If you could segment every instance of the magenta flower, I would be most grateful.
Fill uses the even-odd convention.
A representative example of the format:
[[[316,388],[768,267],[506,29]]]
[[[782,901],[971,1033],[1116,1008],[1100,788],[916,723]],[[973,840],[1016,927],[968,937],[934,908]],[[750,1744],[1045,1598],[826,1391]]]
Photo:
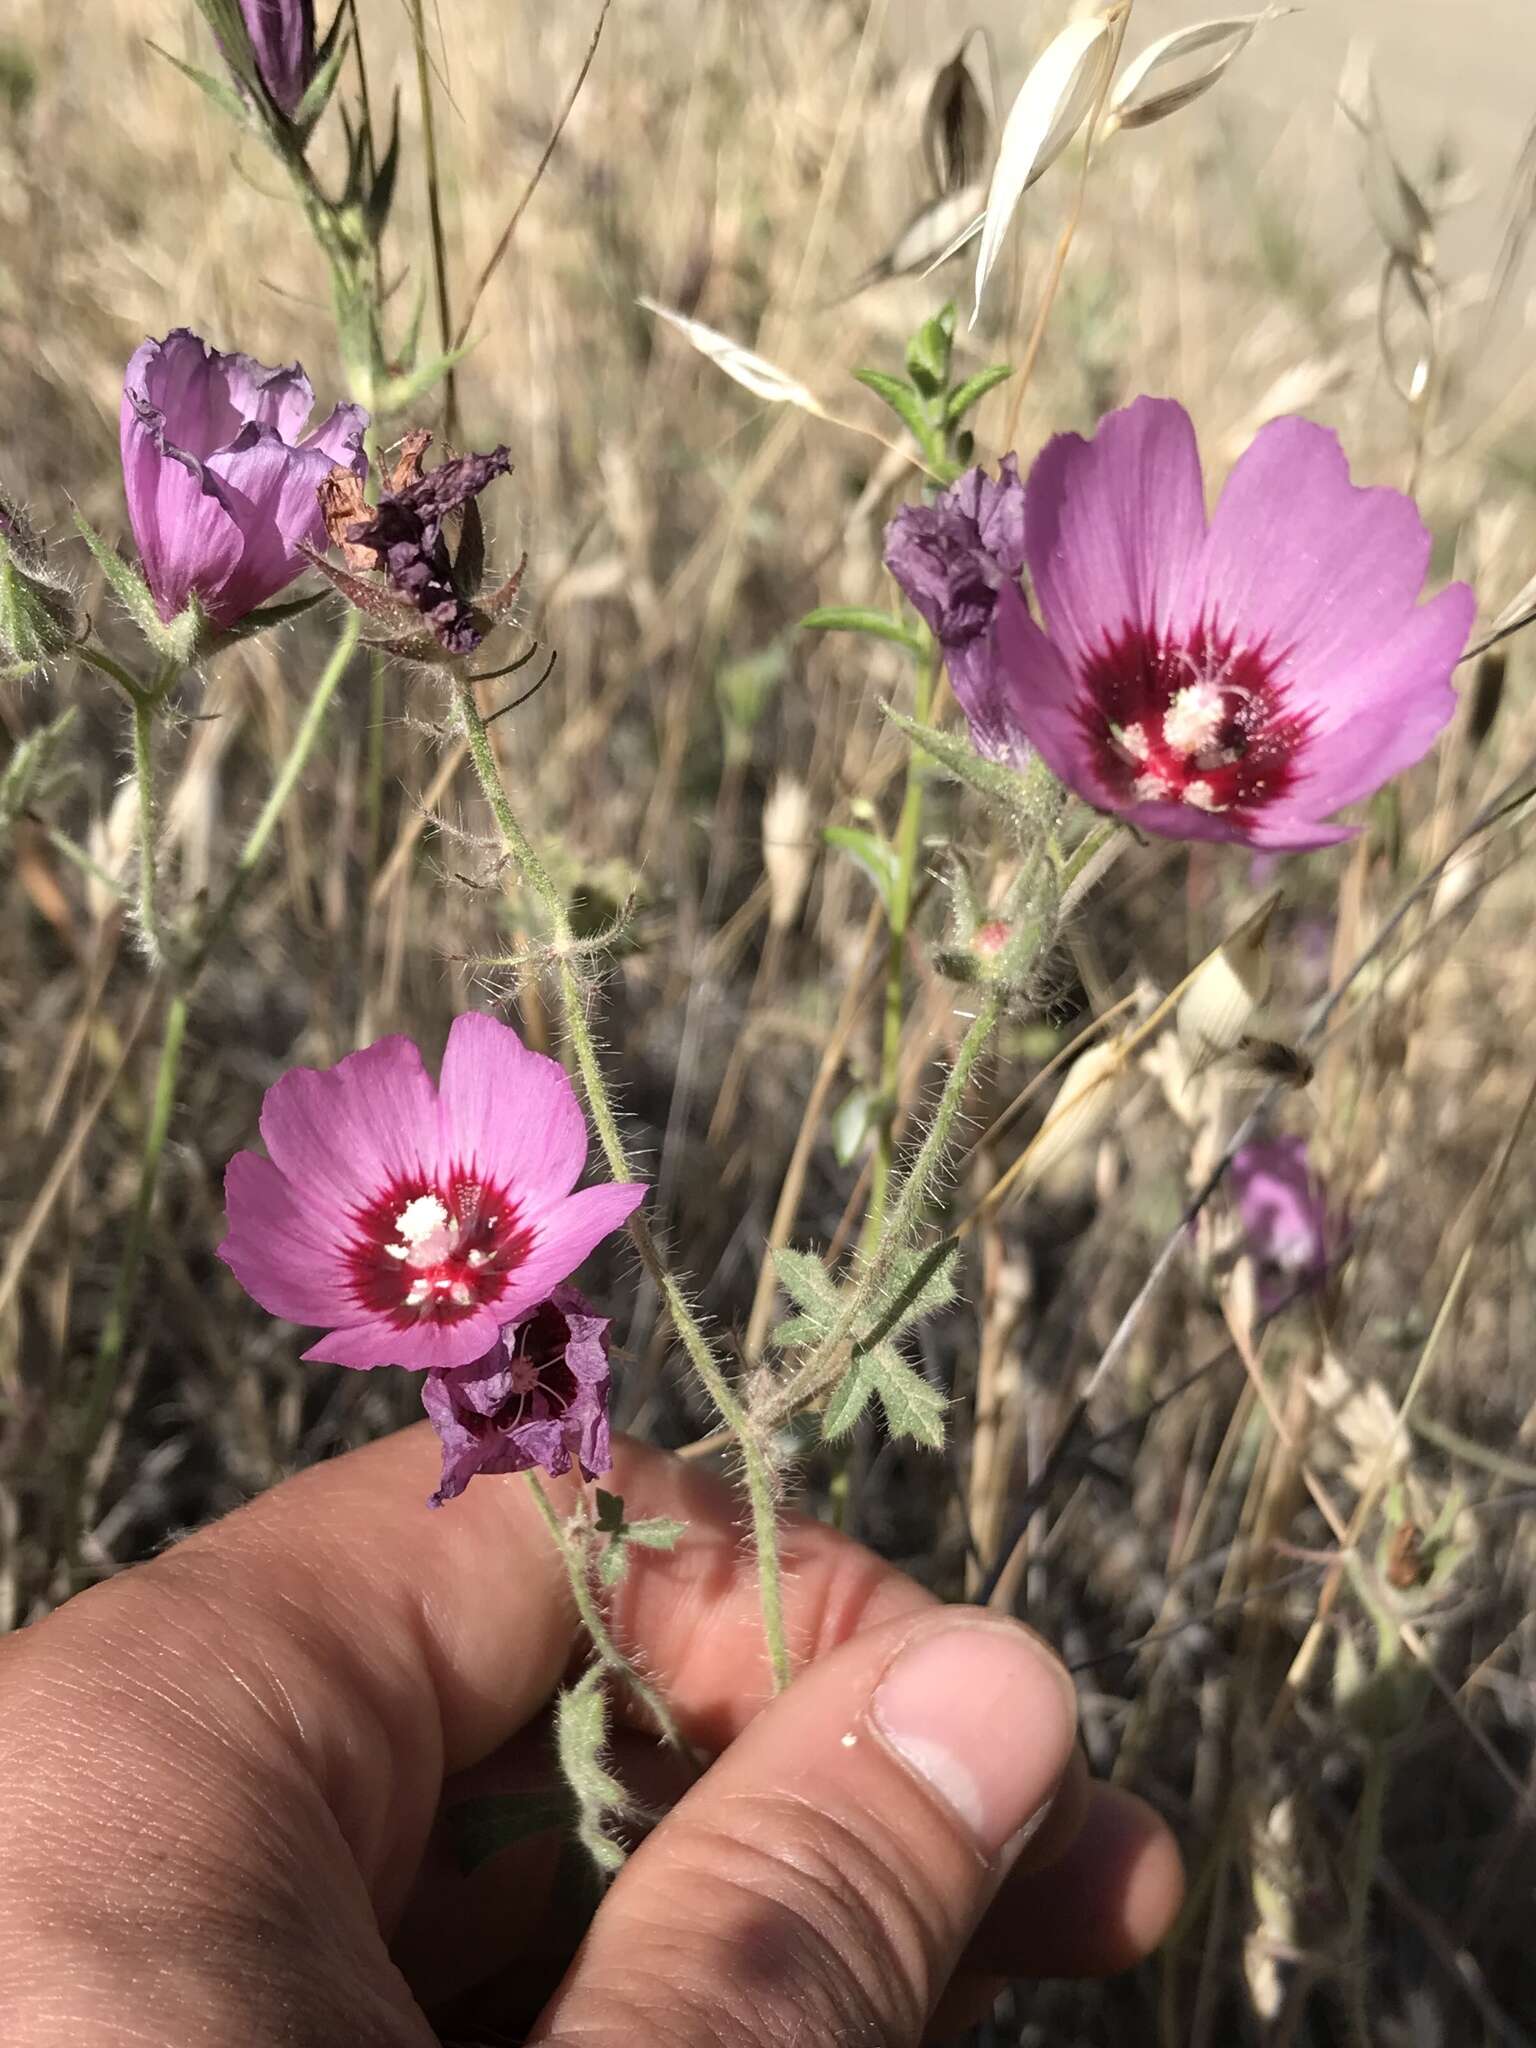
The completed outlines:
[[[306,568],[301,545],[324,546],[327,535],[316,491],[334,467],[366,475],[363,437],[368,415],[356,405],[339,404],[322,426],[305,436],[315,394],[299,366],[270,369],[245,355],[221,353],[184,328],[144,343],[127,366],[121,413],[121,447],[127,502],[146,580],[162,621],[171,622],[194,596],[213,625],[229,627],[275,596]]]
[[[1298,1292],[1308,1292],[1320,1285],[1341,1245],[1342,1233],[1329,1216],[1324,1189],[1309,1165],[1305,1141],[1295,1136],[1248,1142],[1234,1154],[1229,1173],[1247,1250],[1257,1266],[1259,1304],[1264,1313],[1271,1313]]]
[[[1024,562],[1024,486],[1018,475],[1016,456],[1003,457],[997,482],[978,467],[968,471],[931,503],[902,506],[885,528],[884,563],[940,643],[955,696],[967,718],[973,743],[984,757],[1021,767],[1029,749],[1017,721],[1007,715],[1006,701],[996,686],[997,664],[994,629],[999,594],[1004,585],[1017,586]]]
[[[610,1468],[608,1319],[599,1316],[573,1286],[555,1287],[549,1299],[502,1329],[485,1357],[454,1369],[429,1371],[422,1385],[423,1404],[442,1444],[442,1480],[429,1505],[438,1506],[462,1493],[474,1475],[518,1472],[538,1466],[558,1477],[569,1470],[574,1457],[588,1480]]]
[[[985,688],[986,719],[1031,742],[1056,774],[1091,804],[1165,837],[1235,841],[1273,850],[1316,848],[1352,835],[1324,820],[1422,758],[1454,711],[1451,676],[1476,610],[1472,590],[1459,583],[1419,605],[1432,542],[1411,501],[1392,489],[1355,487],[1334,434],[1296,417],[1267,424],[1235,467],[1208,523],[1194,428],[1176,402],[1143,398],[1104,419],[1090,442],[1070,433],[1050,440],[1032,468],[1024,495],[1025,556],[1045,630],[1036,624],[1015,584],[1001,586],[994,632],[998,659]]]
[[[260,78],[276,108],[291,122],[302,100],[316,68],[314,0],[239,0]]]
[[[502,1329],[540,1304],[637,1205],[646,1191],[638,1184],[602,1184],[572,1193],[588,1152],[586,1127],[570,1083],[557,1061],[527,1051],[514,1031],[484,1014],[465,1014],[453,1022],[435,1089],[412,1041],[388,1036],[324,1071],[291,1069],[266,1092],[260,1129],[270,1157],[242,1151],[229,1164],[225,1188],[230,1231],[218,1251],[247,1292],[274,1315],[327,1330],[303,1357],[365,1369],[390,1363],[416,1370],[451,1368],[485,1360]]]

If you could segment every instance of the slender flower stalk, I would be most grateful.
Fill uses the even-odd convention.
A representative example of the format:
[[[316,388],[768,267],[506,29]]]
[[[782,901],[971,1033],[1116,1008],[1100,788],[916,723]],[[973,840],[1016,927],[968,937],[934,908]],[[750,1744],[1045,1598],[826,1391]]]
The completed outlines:
[[[689,1748],[660,1694],[642,1677],[614,1642],[593,1590],[586,1553],[570,1536],[536,1471],[531,1470],[524,1476],[566,1571],[576,1609],[600,1662],[634,1693],[652,1717],[662,1737],[673,1748],[685,1754]]]
[[[909,746],[903,802],[895,839],[896,865],[888,912],[888,950],[883,1009],[879,1095],[881,1110],[872,1165],[870,1194],[860,1245],[866,1256],[879,1241],[884,1220],[894,1154],[894,1135],[905,1006],[906,952],[917,859],[920,850],[925,784],[924,768],[917,748]],[[932,652],[918,664],[913,717],[925,726],[930,718],[935,678],[935,661]]]
[[[634,1178],[586,1015],[586,991],[573,963],[574,934],[563,897],[522,828],[506,793],[470,678],[460,670],[454,677],[455,704],[460,726],[478,780],[504,845],[544,907],[554,943],[562,1017],[586,1101],[610,1172],[618,1182]],[[626,1226],[643,1264],[663,1300],[690,1363],[741,1453],[748,1493],[764,1629],[776,1690],[784,1690],[792,1676],[784,1624],[777,1521],[777,1494],[770,1461],[759,1434],[716,1358],[680,1285],[664,1261],[642,1216],[632,1213]]]

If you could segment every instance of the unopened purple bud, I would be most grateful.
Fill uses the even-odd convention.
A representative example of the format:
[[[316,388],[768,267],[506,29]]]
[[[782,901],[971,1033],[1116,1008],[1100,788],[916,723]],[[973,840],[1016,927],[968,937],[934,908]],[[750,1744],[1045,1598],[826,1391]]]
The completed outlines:
[[[274,105],[291,122],[315,73],[316,63],[314,0],[239,0],[261,81]]]

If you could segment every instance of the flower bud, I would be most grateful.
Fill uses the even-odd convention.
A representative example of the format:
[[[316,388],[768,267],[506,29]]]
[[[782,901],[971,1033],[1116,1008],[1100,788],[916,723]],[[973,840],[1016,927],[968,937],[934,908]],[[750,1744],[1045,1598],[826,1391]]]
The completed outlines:
[[[21,676],[65,652],[80,636],[80,626],[72,595],[65,583],[48,570],[46,551],[21,512],[0,495],[0,673]]]

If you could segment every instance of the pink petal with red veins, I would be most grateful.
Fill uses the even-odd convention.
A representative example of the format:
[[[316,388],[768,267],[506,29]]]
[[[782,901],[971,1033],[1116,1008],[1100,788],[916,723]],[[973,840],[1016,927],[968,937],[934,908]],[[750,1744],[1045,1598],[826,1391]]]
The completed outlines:
[[[511,1188],[526,1210],[567,1194],[581,1174],[588,1148],[588,1132],[569,1077],[557,1061],[526,1049],[515,1030],[486,1014],[466,1012],[453,1022],[444,1052],[439,1090],[442,1160],[455,1168],[477,1171]]]
[[[648,1193],[642,1184],[604,1183],[572,1194],[541,1213],[527,1216],[535,1237],[528,1255],[509,1273],[507,1283],[496,1304],[498,1322],[505,1324],[546,1298],[558,1283],[567,1279],[603,1239],[619,1227]]]
[[[1096,769],[1095,746],[1083,726],[1084,695],[1061,653],[1033,620],[1022,594],[1010,584],[999,590],[993,636],[1009,716],[1055,774],[1093,806],[1104,809],[1118,808]]]
[[[1249,646],[1262,645],[1273,661],[1290,709],[1332,710],[1335,722],[1352,708],[1340,677],[1396,633],[1417,603],[1431,555],[1431,538],[1411,500],[1392,488],[1355,486],[1336,434],[1302,418],[1283,418],[1263,427],[1233,469],[1214,513],[1194,600]]]
[[[1046,628],[1074,666],[1129,624],[1151,628],[1159,637],[1185,621],[1194,622],[1186,594],[1207,535],[1202,480],[1194,429],[1185,410],[1174,401],[1143,397],[1102,419],[1091,442],[1071,433],[1050,440],[1030,470],[1025,501],[1026,556],[1033,588]]]
[[[486,1308],[448,1324],[425,1318],[402,1330],[383,1317],[329,1332],[301,1355],[306,1362],[326,1362],[363,1370],[389,1365],[416,1371],[442,1369],[467,1364],[481,1357],[497,1339],[504,1318],[500,1301],[494,1309]]]
[[[345,1320],[356,1311],[344,1258],[344,1235],[335,1209],[309,1201],[268,1159],[244,1150],[231,1159],[225,1176],[225,1197],[230,1229],[218,1252],[242,1286],[264,1309],[291,1322],[314,1326]]]
[[[438,1168],[438,1108],[436,1094],[415,1043],[404,1036],[391,1036],[348,1056],[328,1070],[293,1069],[281,1076],[265,1094],[260,1132],[276,1167],[344,1225],[351,1211],[374,1202],[390,1185],[420,1177],[433,1180]]]

